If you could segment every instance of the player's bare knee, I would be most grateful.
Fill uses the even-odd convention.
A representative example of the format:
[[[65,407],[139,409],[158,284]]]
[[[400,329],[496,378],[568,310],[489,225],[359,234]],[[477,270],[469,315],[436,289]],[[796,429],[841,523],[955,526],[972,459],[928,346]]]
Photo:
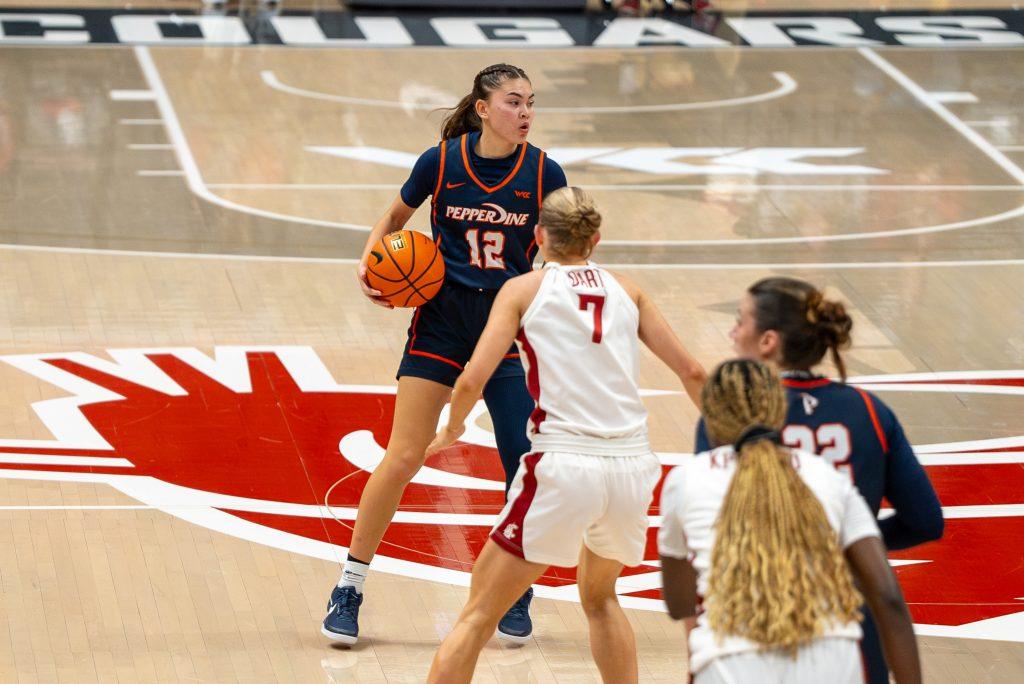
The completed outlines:
[[[459,621],[472,627],[480,633],[489,635],[495,630],[500,619],[500,615],[492,615],[481,608],[469,608],[460,616]]]
[[[389,450],[382,465],[386,470],[388,477],[403,484],[408,484],[424,464],[425,460],[424,454],[420,451],[412,449],[399,449],[393,451]]]
[[[581,605],[588,618],[599,618],[606,615],[618,605],[617,599],[614,593],[609,594],[605,592],[598,592],[590,594],[581,593]]]

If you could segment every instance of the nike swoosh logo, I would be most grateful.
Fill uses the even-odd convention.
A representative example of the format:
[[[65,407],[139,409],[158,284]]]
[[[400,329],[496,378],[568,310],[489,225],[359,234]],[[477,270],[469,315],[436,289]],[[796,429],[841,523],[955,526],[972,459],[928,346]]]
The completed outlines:
[[[466,184],[466,182],[455,183],[447,182],[446,185],[446,189],[453,189],[461,186]]]

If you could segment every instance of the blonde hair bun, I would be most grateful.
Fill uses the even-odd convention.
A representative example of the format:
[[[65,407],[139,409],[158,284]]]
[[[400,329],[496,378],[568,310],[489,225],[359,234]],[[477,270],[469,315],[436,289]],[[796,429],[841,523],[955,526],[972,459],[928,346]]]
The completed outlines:
[[[564,187],[550,193],[544,200],[538,222],[546,229],[552,242],[551,249],[562,256],[577,256],[588,257],[592,247],[592,239],[601,226],[602,218],[590,194],[578,187]]]

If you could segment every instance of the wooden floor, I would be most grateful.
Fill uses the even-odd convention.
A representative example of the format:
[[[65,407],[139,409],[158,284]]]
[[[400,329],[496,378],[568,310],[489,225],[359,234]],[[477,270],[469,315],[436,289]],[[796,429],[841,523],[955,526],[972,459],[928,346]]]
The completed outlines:
[[[360,645],[348,651],[327,645],[318,630],[362,485],[388,434],[394,379],[409,315],[369,306],[357,292],[352,271],[366,231],[408,174],[409,160],[437,138],[436,105],[454,100],[480,65],[508,59],[531,73],[541,109],[532,140],[561,160],[571,183],[591,187],[607,219],[598,255],[646,287],[693,352],[708,366],[730,355],[728,334],[742,289],[768,273],[796,274],[826,286],[851,305],[857,323],[848,367],[897,411],[939,491],[949,519],[945,540],[893,556],[919,629],[928,682],[1015,682],[1024,679],[1024,119],[1024,52],[980,49],[523,51],[366,50],[0,47],[0,462],[0,677],[3,681],[418,682],[466,598],[467,571],[501,502],[498,466],[484,416],[463,450],[435,460],[409,491],[368,582]],[[596,682],[571,573],[552,569],[537,587],[535,640],[521,649],[488,644],[477,673],[480,682]],[[622,599],[637,633],[642,681],[682,681],[687,673],[683,632],[659,611],[657,567],[647,562],[621,580]],[[651,356],[644,357],[641,377],[648,396],[654,445],[669,465],[691,450],[695,413]]]

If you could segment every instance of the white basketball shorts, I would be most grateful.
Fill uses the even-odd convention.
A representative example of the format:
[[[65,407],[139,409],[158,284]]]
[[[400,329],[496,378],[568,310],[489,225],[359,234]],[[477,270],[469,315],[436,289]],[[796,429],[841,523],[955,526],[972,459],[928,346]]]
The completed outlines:
[[[631,456],[599,456],[575,453],[549,452],[524,454],[510,490],[508,501],[490,535],[493,540],[505,550],[530,562],[563,567],[577,566],[583,543],[596,554],[634,567],[643,560],[648,524],[648,509],[662,469],[653,453]]]
[[[820,638],[798,649],[796,659],[780,652],[766,652],[750,651],[714,658],[694,676],[694,684],[740,684],[748,682],[756,682],[760,684],[819,684],[823,682],[830,684],[862,684],[866,681],[858,641],[846,638]]]

